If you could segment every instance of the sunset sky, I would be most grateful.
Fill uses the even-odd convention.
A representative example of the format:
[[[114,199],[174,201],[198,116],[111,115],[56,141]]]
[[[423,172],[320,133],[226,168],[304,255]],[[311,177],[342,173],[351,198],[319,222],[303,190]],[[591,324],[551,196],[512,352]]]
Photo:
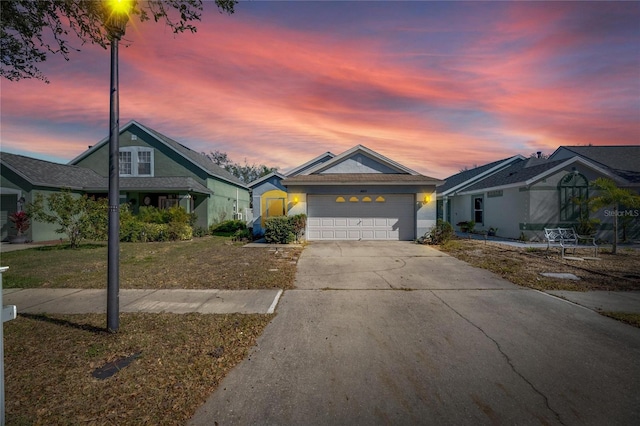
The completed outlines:
[[[640,2],[286,2],[242,1],[233,15],[219,14],[213,2],[207,2],[197,33],[174,36],[164,24],[130,22],[120,54],[120,124],[134,119],[200,152],[224,151],[235,161],[263,164],[286,171],[328,150],[337,154],[359,143],[426,175],[443,179],[466,166],[478,165],[517,154],[528,155],[539,150],[549,154],[560,145],[640,145]],[[40,67],[52,83],[37,80],[1,81],[1,150],[65,163],[108,135],[109,105],[109,51],[78,42],[69,62],[53,55]]]

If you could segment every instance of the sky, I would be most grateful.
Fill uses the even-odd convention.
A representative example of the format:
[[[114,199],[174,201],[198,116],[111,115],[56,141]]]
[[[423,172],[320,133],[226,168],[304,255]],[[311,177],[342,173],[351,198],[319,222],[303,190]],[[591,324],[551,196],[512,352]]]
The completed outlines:
[[[543,2],[241,1],[232,15],[218,13],[214,3],[206,1],[197,33],[176,35],[162,23],[130,21],[120,49],[120,124],[135,120],[199,152],[223,151],[235,162],[267,165],[285,172],[329,150],[337,155],[359,143],[427,176],[445,178],[463,169],[519,154],[527,156],[539,150],[548,155],[561,145],[640,145],[640,2]],[[0,134],[2,150],[65,164],[108,135],[110,53],[101,47],[77,43],[69,61],[51,55],[41,67],[51,84],[38,80],[0,81]]]

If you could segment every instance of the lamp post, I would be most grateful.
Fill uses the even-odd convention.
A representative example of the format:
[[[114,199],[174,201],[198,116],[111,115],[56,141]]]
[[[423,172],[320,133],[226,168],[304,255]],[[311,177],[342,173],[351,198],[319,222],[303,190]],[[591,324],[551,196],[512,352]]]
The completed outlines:
[[[111,49],[110,94],[109,143],[109,176],[108,199],[109,208],[108,215],[108,256],[107,285],[107,329],[112,332],[117,332],[119,328],[119,205],[119,92],[118,69],[118,43],[125,32],[128,16],[129,0],[108,0],[107,5],[107,15],[105,26],[110,39]]]

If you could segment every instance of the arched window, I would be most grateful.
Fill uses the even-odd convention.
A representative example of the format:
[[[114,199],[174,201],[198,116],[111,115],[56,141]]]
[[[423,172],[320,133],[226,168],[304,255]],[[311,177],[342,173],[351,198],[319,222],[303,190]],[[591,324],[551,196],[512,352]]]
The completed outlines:
[[[588,190],[588,182],[584,175],[577,172],[572,172],[564,176],[558,185],[559,195],[559,209],[561,221],[576,221],[582,217],[588,216],[588,212],[584,203],[580,202],[585,200],[589,197]]]

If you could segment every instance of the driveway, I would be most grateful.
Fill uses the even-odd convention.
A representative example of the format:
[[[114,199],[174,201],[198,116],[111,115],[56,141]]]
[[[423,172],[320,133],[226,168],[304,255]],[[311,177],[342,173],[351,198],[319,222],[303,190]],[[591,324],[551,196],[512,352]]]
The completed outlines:
[[[514,286],[498,277],[425,246],[404,242],[334,242],[309,244],[298,261],[297,289],[285,291],[273,319],[247,360],[232,371],[191,421],[195,425],[259,424],[300,425],[451,424],[637,424],[640,419],[640,330],[601,316],[589,310],[536,291]]]

